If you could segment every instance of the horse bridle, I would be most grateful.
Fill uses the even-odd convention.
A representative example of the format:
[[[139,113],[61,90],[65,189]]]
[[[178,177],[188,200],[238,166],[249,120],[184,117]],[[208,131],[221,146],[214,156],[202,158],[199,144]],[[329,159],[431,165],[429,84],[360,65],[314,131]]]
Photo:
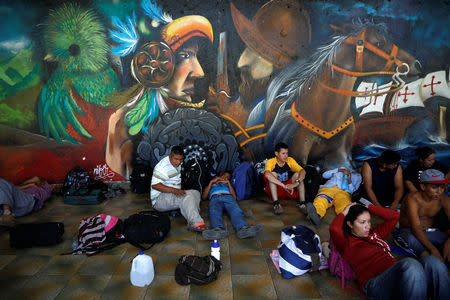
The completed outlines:
[[[391,67],[394,62],[400,68],[404,63],[397,58],[398,52],[398,45],[393,44],[390,55],[366,40],[365,39],[367,29],[363,29],[357,36],[351,36],[344,40],[344,43],[349,44],[355,45],[356,49],[355,66],[356,71],[362,72],[363,68],[363,58],[364,50],[366,49],[379,56],[387,61],[385,66],[381,72],[387,72]],[[391,74],[395,74],[392,71]]]

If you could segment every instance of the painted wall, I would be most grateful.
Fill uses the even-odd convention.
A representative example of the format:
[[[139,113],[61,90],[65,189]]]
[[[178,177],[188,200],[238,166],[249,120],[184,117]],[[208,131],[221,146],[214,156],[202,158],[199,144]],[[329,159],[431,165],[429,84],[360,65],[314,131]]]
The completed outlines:
[[[217,171],[234,168],[243,158],[257,162],[273,155],[273,145],[282,141],[290,145],[290,155],[303,163],[319,164],[324,167],[352,164],[355,168],[366,158],[375,156],[388,147],[399,150],[404,164],[413,158],[413,148],[425,145],[432,146],[437,152],[437,159],[449,165],[450,113],[449,102],[450,22],[448,1],[307,1],[297,0],[259,1],[215,1],[211,0],[143,1],[98,0],[90,1],[19,1],[0,3],[0,177],[16,182],[33,175],[40,175],[52,182],[62,182],[67,171],[76,166],[84,167],[98,180],[121,180],[127,178],[137,163],[153,167],[176,143],[185,146],[187,158],[198,157]]]

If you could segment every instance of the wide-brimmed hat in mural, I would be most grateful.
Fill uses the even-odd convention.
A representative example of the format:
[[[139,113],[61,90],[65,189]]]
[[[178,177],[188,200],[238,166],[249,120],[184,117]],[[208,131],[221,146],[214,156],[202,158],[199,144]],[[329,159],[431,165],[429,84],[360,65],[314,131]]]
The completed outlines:
[[[252,21],[246,17],[231,3],[231,11],[235,27],[239,35],[246,45],[249,48],[260,55],[278,68],[283,68],[298,58],[303,56],[306,52],[311,40],[311,28],[309,15],[303,6],[296,1],[290,0],[274,0],[267,3],[260,8],[255,15]]]

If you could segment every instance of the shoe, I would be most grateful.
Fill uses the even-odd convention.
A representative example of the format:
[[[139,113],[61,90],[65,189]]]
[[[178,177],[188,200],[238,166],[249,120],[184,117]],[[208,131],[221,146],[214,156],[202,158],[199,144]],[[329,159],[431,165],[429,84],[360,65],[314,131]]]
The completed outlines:
[[[208,240],[217,240],[225,238],[228,236],[228,232],[223,228],[221,227],[211,228],[213,229],[204,230],[202,233],[203,238],[207,239]]]
[[[0,226],[4,226],[11,227],[15,225],[15,222],[14,215],[10,214],[6,215],[4,214],[0,216]]]
[[[319,215],[317,213],[316,209],[313,204],[314,203],[308,202],[306,205],[307,213],[309,217],[314,225],[319,226],[321,223],[321,219]]]
[[[252,237],[254,237],[264,229],[264,226],[260,224],[256,224],[258,225],[243,226],[245,227],[240,228],[238,232],[237,233],[238,238],[242,239]]]
[[[284,211],[280,204],[276,204],[275,206],[274,204],[274,213],[277,215],[283,214]]]
[[[194,225],[189,226],[188,229],[188,230],[196,232],[202,232],[211,228],[203,222],[201,222]]]
[[[296,205],[302,214],[303,213],[305,215],[307,215],[307,211],[306,206],[304,201],[302,202],[298,202]]]

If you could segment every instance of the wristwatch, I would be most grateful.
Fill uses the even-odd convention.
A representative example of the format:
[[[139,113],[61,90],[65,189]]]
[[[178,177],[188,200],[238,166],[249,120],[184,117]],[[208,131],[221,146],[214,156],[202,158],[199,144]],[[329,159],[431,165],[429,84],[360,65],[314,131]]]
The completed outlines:
[[[297,178],[295,181],[296,183],[300,183],[300,182]]]

